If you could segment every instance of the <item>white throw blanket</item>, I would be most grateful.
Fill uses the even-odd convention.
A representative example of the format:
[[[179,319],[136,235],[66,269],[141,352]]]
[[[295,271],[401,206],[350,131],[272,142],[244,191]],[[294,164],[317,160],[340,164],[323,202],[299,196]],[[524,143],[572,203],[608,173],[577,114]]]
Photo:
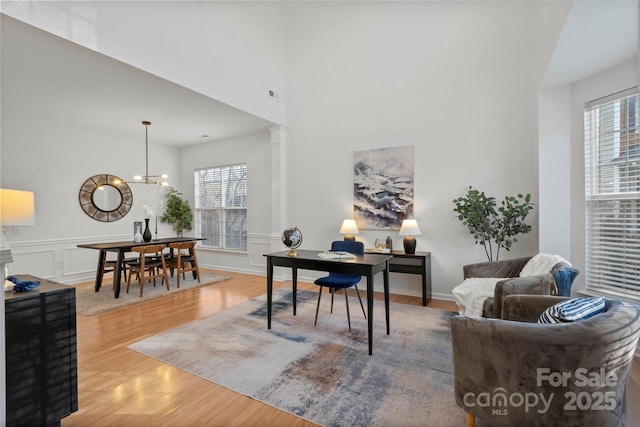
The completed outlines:
[[[458,305],[460,314],[469,317],[482,317],[484,301],[488,298],[493,298],[496,283],[505,278],[469,278],[464,280],[461,284],[455,287],[452,291]]]
[[[519,276],[523,277],[549,273],[553,267],[553,266],[561,262],[571,265],[569,262],[559,255],[540,253],[530,259],[522,269]]]

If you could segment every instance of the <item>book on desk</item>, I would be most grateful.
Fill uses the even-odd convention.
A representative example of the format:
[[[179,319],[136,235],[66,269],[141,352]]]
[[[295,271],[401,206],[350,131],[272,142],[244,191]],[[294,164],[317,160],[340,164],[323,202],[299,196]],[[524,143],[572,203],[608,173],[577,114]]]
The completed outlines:
[[[348,252],[342,251],[324,251],[326,252],[322,252],[318,253],[318,256],[323,259],[354,259],[357,257],[353,254]]]

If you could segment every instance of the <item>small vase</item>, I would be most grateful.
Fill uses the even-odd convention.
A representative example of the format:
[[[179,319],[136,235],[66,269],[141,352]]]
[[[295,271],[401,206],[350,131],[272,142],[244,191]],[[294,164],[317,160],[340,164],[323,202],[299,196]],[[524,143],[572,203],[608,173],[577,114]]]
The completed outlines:
[[[152,237],[152,234],[149,228],[149,220],[147,217],[145,220],[145,229],[143,235],[143,239],[146,243],[147,242],[151,241]]]
[[[136,227],[136,231],[134,235],[134,241],[135,243],[139,243],[143,241],[143,237],[141,233],[140,232],[140,228],[138,227]]]

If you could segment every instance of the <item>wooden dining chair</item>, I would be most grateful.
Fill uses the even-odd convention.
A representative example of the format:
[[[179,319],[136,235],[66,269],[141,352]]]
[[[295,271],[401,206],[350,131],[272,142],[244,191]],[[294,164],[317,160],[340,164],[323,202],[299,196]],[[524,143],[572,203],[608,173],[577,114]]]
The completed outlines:
[[[116,278],[115,275],[116,273],[117,259],[109,259],[105,258],[102,265],[102,269],[103,281],[104,279],[104,275],[109,273],[113,273],[112,285],[115,289]],[[124,261],[121,267],[121,273],[126,281],[127,279],[127,274],[128,266],[127,262],[131,260],[124,260]]]
[[[193,272],[199,284],[200,282],[200,278],[195,246],[196,241],[191,241],[187,242],[182,242],[170,243],[169,246],[173,253],[168,262],[167,266],[170,270],[172,278],[175,269],[177,277],[177,287],[180,287],[180,275],[185,279],[185,272]]]
[[[138,262],[129,262],[129,274],[126,291],[128,294],[132,275],[136,273],[139,282],[140,292],[140,297],[143,296],[144,283],[152,280],[155,288],[157,278],[162,278],[162,282],[166,284],[167,291],[170,289],[166,263],[163,254],[163,250],[167,245],[159,244],[161,245],[151,245],[134,247],[130,250],[139,254]]]

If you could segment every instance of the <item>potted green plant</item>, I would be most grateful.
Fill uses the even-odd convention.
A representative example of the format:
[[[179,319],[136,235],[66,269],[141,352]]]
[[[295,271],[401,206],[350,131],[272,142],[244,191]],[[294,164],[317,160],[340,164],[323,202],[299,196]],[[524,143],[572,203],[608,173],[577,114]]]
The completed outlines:
[[[465,196],[454,199],[455,208],[453,210],[458,214],[457,218],[465,225],[476,240],[476,244],[482,244],[489,261],[498,260],[501,248],[509,251],[513,243],[517,241],[516,235],[529,233],[532,227],[523,221],[534,207],[530,194],[513,196],[507,196],[501,202],[501,206],[496,209],[496,199],[470,186]],[[494,246],[495,248],[495,260],[494,257]]]
[[[191,222],[193,217],[189,203],[181,198],[182,194],[173,188],[171,186],[166,194],[167,202],[165,212],[160,218],[162,223],[169,223],[173,225],[173,229],[176,233],[178,237],[182,236],[184,230],[192,230]]]

